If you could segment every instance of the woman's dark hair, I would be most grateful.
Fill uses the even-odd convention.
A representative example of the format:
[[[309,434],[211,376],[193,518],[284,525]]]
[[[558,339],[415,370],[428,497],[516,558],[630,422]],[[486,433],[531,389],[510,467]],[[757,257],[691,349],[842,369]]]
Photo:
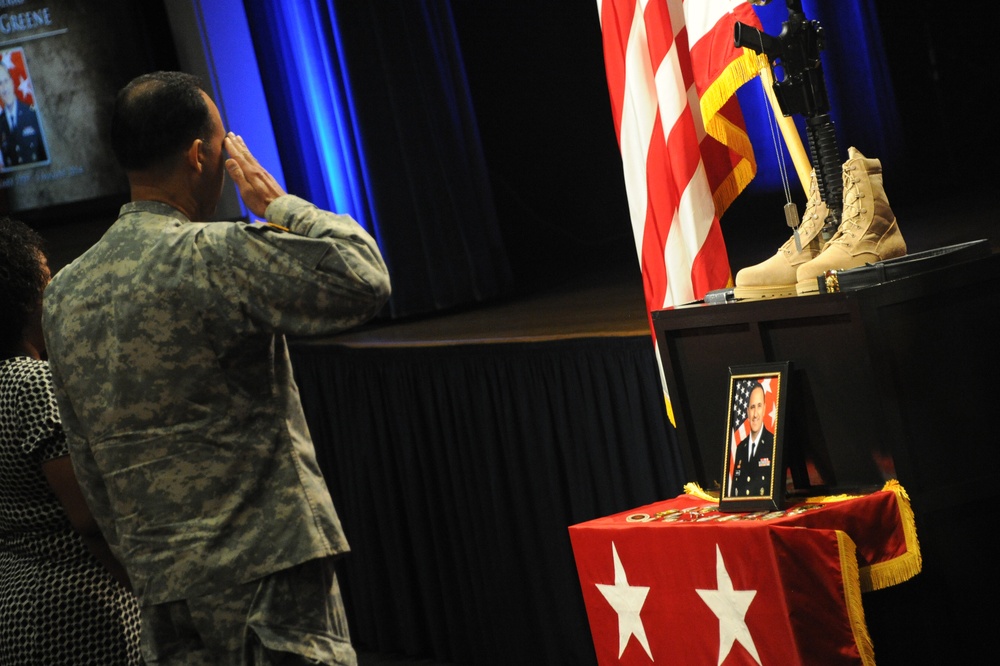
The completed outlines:
[[[119,91],[114,104],[111,127],[111,145],[118,161],[126,171],[139,170],[162,164],[179,153],[197,138],[207,138],[211,130],[211,116],[204,98],[199,78],[188,73],[159,71],[142,75],[134,79]]]
[[[4,217],[0,219],[0,314],[0,359],[11,355],[21,342],[24,330],[29,321],[29,316],[39,307],[47,279],[43,266],[44,250],[44,241],[38,233],[22,222]]]

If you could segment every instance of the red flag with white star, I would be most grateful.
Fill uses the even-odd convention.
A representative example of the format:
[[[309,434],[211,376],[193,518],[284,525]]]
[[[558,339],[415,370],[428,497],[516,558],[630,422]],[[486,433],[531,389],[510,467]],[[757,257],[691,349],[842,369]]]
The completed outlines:
[[[23,48],[19,47],[0,51],[0,63],[9,71],[14,85],[15,93],[21,101],[31,106],[35,105],[33,86],[28,72]]]
[[[777,512],[720,513],[717,501],[690,494],[569,527],[569,532],[598,662],[602,666],[642,666],[666,664],[874,666],[874,651],[864,618],[861,592],[899,584],[920,572],[922,561],[911,507],[905,492],[896,484],[889,489],[853,498],[818,498],[795,503]]]

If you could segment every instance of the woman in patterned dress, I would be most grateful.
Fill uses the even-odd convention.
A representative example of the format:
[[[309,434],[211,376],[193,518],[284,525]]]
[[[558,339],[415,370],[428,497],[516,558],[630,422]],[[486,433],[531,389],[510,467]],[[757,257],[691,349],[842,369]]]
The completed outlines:
[[[139,610],[122,567],[117,563],[89,511],[76,482],[51,387],[40,323],[42,293],[50,276],[40,236],[23,222],[0,218],[0,666],[112,666],[141,664],[139,645]]]

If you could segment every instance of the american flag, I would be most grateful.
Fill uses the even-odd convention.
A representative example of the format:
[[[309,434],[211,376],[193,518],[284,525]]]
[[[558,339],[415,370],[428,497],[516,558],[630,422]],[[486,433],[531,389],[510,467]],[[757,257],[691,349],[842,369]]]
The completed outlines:
[[[635,243],[642,272],[647,312],[700,299],[709,291],[732,285],[732,275],[718,219],[755,176],[756,164],[735,91],[758,74],[765,61],[751,51],[734,47],[734,26],[737,21],[760,28],[760,22],[747,0],[597,0],[612,111],[621,154]]]

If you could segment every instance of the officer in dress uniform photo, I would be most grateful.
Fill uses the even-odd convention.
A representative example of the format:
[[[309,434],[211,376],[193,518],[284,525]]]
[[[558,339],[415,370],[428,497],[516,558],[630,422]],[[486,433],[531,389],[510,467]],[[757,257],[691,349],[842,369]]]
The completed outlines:
[[[750,433],[738,445],[735,454],[736,461],[733,476],[733,495],[740,497],[770,495],[771,477],[771,462],[774,441],[772,432],[768,431],[763,422],[765,399],[765,390],[758,384],[751,390],[747,407],[747,417],[750,427]]]
[[[4,167],[13,167],[46,161],[47,156],[37,112],[33,107],[18,98],[15,91],[15,83],[8,69],[0,65],[0,100],[3,106],[3,112],[0,116],[0,149]]]

